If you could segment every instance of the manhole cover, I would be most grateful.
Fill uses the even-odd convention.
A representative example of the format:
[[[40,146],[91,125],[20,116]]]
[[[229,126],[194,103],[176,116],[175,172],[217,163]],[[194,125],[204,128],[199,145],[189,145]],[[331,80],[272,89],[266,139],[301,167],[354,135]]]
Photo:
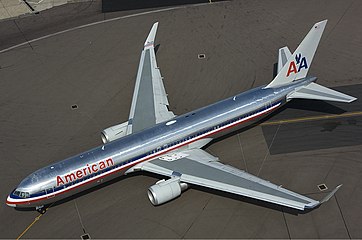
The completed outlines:
[[[207,56],[205,54],[198,54],[198,59],[203,59]]]
[[[318,187],[320,191],[324,191],[328,189],[329,188],[325,185],[327,184],[319,184]]]

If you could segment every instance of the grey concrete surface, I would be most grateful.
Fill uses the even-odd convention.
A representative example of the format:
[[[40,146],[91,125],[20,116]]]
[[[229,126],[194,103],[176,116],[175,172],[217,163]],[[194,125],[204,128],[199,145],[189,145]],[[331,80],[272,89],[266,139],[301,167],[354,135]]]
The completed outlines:
[[[289,124],[263,126],[263,132],[269,147],[271,154],[276,154],[303,151],[350,146],[357,146],[362,145],[362,128],[361,124],[362,120],[361,104],[362,94],[362,84],[333,88],[338,91],[345,92],[358,98],[358,100],[350,104],[336,103],[328,103],[323,101],[299,100],[292,101],[271,117],[268,122],[277,122],[281,120],[294,119],[300,119],[300,121]],[[332,116],[336,118],[324,119],[320,119],[324,116]],[[274,137],[273,133],[278,130],[278,134]],[[288,143],[288,147],[283,146],[286,141]],[[304,144],[300,144],[300,139],[303,139]],[[316,122],[312,121],[315,119],[319,121]]]
[[[331,189],[341,183],[345,184],[330,201],[309,213],[301,214],[276,206],[204,189],[190,189],[172,202],[154,208],[147,199],[146,189],[157,181],[156,176],[140,175],[123,178],[50,208],[42,217],[35,211],[17,211],[5,205],[6,196],[26,175],[43,166],[100,144],[100,130],[127,119],[141,48],[153,22],[160,21],[156,40],[159,45],[157,56],[172,111],[178,115],[270,81],[278,48],[287,45],[293,50],[314,23],[327,18],[329,21],[310,72],[320,78],[319,83],[331,87],[346,86],[345,91],[362,83],[361,53],[362,43],[361,14],[362,2],[358,1],[234,1],[147,14],[91,26],[40,40],[0,54],[1,77],[0,98],[0,158],[2,169],[0,180],[1,205],[0,212],[0,237],[15,239],[28,228],[22,238],[79,238],[85,231],[93,238],[362,238],[361,218],[362,192],[360,187],[362,166],[360,143],[326,148],[307,148],[305,139],[295,136],[302,150],[273,153],[273,146],[268,139],[278,137],[283,126],[262,127],[257,126],[235,134],[210,146],[207,150],[216,155],[224,162],[243,169],[290,189],[320,200]],[[312,121],[307,124],[298,123],[297,133],[320,133],[321,121]],[[346,134],[353,140],[360,129],[361,117],[356,117]],[[306,109],[286,110],[280,113],[289,118],[307,116]],[[53,24],[51,29],[35,29],[29,36],[52,33],[57,27]],[[4,38],[3,43],[18,42],[15,31]],[[291,138],[277,139],[278,144],[288,148]],[[330,189],[321,193],[316,186],[324,182]],[[323,146],[324,137],[317,137],[312,144]],[[360,100],[353,105],[353,111],[359,111]],[[206,53],[206,58],[201,60],[196,57],[200,53]],[[72,104],[77,104],[80,108],[72,110]],[[79,25],[86,21],[81,17]],[[343,104],[342,109],[351,109]],[[325,114],[322,108],[318,114]],[[72,26],[78,21],[75,17]],[[337,132],[331,131],[330,137]]]

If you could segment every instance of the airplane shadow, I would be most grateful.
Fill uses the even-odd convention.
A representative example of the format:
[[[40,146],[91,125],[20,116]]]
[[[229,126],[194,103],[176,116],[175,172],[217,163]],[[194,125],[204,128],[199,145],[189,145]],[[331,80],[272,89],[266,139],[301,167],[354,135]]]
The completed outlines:
[[[160,46],[160,44],[157,44],[154,48],[155,55],[156,55]]]
[[[341,114],[347,112],[347,111],[334,105],[324,101],[318,100],[297,99],[292,99],[294,100],[288,103],[284,106],[285,108],[302,110],[311,111],[329,114]]]

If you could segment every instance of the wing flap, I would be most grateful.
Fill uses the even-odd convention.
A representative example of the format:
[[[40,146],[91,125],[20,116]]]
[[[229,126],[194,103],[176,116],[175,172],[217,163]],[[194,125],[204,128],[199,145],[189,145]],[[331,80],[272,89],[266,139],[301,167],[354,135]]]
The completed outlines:
[[[168,108],[169,104],[169,103],[163,82],[162,80],[163,78],[161,74],[157,65],[156,58],[154,50],[150,51],[151,57],[151,66],[153,82],[154,99],[155,115],[156,119],[156,124],[162,122],[166,121],[174,117],[176,117],[175,116],[171,110],[170,112]]]
[[[140,166],[141,170],[147,171],[166,176],[171,177],[176,175],[180,177],[181,182],[183,182],[210,188],[232,193],[281,205],[301,210],[318,206],[320,202],[291,191],[245,172],[231,166],[222,164],[213,156],[200,149],[193,149],[181,152],[186,156],[180,159],[170,161],[158,159],[147,162]]]

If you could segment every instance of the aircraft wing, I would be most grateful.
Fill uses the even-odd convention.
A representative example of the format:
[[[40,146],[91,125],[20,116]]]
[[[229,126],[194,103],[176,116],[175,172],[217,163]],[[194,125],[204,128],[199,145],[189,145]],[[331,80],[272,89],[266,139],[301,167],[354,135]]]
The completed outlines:
[[[302,210],[314,208],[331,198],[340,186],[339,186],[320,202],[286,189],[259,178],[248,173],[228,165],[223,164],[215,157],[201,149],[192,149],[166,155],[154,160],[144,163],[140,166],[140,170],[146,171],[169,177],[179,177],[181,182],[202,186],[252,198],[296,209]]]
[[[169,111],[168,108],[169,103],[167,97],[160,72],[157,65],[154,47],[154,41],[158,25],[157,21],[153,26],[145,42],[141,56],[138,70],[136,80],[127,129],[127,134],[129,134],[141,131],[158,123],[169,120],[174,117],[173,112]]]

